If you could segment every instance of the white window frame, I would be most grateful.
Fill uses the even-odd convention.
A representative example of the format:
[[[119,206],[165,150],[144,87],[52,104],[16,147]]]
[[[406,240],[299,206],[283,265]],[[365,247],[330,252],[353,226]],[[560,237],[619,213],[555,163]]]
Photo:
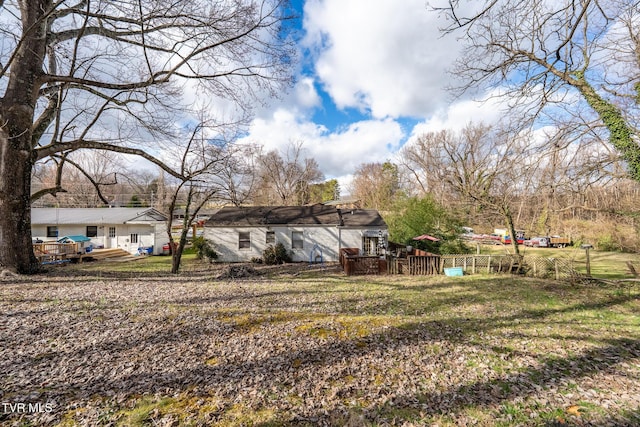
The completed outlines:
[[[295,231],[295,230],[291,232],[291,248],[294,249],[304,249],[304,235],[303,231]],[[295,237],[299,236],[299,238]]]
[[[273,231],[266,231],[265,236],[265,244],[270,245],[275,245],[276,243],[275,232]]]
[[[238,249],[241,250],[250,250],[251,246],[251,232],[247,231],[239,231],[238,234]]]

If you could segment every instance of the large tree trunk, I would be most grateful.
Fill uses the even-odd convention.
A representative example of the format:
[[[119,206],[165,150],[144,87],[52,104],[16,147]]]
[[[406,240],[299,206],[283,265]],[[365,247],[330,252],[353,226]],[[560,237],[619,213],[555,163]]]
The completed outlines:
[[[8,135],[4,128],[0,128],[0,267],[21,274],[30,274],[39,270],[39,264],[33,252],[31,233],[31,220],[30,201],[31,175],[33,160],[30,148],[30,134],[14,136]],[[0,114],[0,119],[11,120],[11,114]]]
[[[39,266],[33,251],[31,236],[31,217],[30,206],[31,174],[35,159],[35,153],[32,147],[34,112],[39,89],[46,44],[46,20],[42,18],[49,11],[51,0],[33,0],[19,2],[23,28],[22,40],[11,63],[8,81],[3,96],[0,100],[0,267],[23,274],[38,272]]]

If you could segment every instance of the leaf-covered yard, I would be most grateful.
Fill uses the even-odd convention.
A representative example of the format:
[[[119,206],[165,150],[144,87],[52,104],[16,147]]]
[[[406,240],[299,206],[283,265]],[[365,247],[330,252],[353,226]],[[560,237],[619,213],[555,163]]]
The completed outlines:
[[[310,269],[302,264],[260,270],[243,278],[231,279],[213,267],[197,266],[178,277],[155,272],[92,270],[60,268],[38,278],[6,277],[0,279],[0,400],[3,404],[0,423],[8,425],[260,425],[430,425],[640,425],[640,287],[569,284],[507,276],[425,277],[385,276],[347,277],[334,267]],[[40,411],[14,411],[18,402]]]

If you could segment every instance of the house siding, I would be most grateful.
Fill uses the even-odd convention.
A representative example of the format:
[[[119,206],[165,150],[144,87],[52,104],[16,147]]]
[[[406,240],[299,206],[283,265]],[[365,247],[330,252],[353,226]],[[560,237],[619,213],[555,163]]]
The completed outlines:
[[[115,224],[105,224],[103,225],[98,225],[98,236],[91,238],[91,243],[96,246],[101,245],[105,247],[117,247],[134,254],[138,252],[138,247],[153,246],[153,254],[161,254],[163,242],[169,241],[167,240],[164,224],[150,225],[137,224],[133,225]],[[65,225],[57,225],[58,229],[58,238],[69,235],[86,235],[86,225]],[[57,240],[46,235],[47,231],[47,225],[38,225],[32,227],[32,238],[44,241],[52,241]],[[108,231],[109,227],[116,227],[116,246],[111,246],[108,238]],[[138,234],[138,243],[134,243],[130,242],[131,234]]]
[[[204,236],[214,244],[219,256],[219,261],[226,262],[249,261],[253,258],[260,258],[267,246],[266,237],[268,231],[274,233],[276,243],[283,243],[287,251],[291,253],[293,262],[317,261],[321,253],[323,261],[339,261],[339,250],[346,247],[363,249],[363,236],[387,236],[387,225],[376,210],[352,210],[347,213],[332,207],[320,205],[309,206],[276,206],[224,207],[210,217],[205,226]],[[239,249],[238,240],[240,232],[250,232],[251,247]],[[302,233],[303,247],[292,249],[292,236],[294,232]],[[369,251],[372,241],[368,240]]]
[[[316,254],[320,249],[324,261],[338,261],[338,244],[339,232],[338,227],[314,226],[272,226],[268,227],[226,227],[222,228],[210,227],[205,230],[205,238],[213,242],[219,257],[219,261],[232,262],[246,262],[256,257],[261,258],[263,253],[267,246],[266,239],[266,231],[273,231],[275,235],[275,243],[282,243],[291,254],[293,262],[309,261],[311,253],[317,243]],[[240,232],[249,232],[251,241],[249,249],[238,249],[238,237]],[[292,249],[292,234],[295,230],[303,233],[303,249]]]
[[[88,226],[97,226],[97,236],[91,237],[91,241],[94,246],[103,246],[107,248],[120,248],[132,253],[137,253],[139,247],[146,247],[153,246],[153,254],[162,254],[162,245],[168,241],[165,218],[159,211],[148,208],[141,209],[131,208],[34,208],[32,212],[32,238],[47,241],[54,241],[64,236],[73,235],[86,235]],[[58,238],[47,237],[47,226],[56,226],[58,230]],[[113,239],[109,237],[109,228],[115,228],[116,234]],[[131,234],[138,234],[138,243],[131,242]]]

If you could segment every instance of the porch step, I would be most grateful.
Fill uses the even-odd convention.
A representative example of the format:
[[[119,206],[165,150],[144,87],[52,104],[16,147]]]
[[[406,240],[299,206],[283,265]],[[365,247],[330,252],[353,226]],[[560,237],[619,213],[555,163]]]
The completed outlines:
[[[120,248],[112,248],[108,249],[95,249],[90,253],[85,255],[85,257],[91,257],[97,260],[118,258],[129,257],[134,257],[130,253]]]

